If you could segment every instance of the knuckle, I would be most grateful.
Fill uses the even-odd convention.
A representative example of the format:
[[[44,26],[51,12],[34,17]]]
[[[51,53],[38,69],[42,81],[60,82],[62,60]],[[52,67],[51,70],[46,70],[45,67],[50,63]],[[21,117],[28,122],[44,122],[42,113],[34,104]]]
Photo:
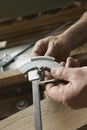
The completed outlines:
[[[40,40],[36,42],[36,46],[40,46],[42,42],[42,40]]]
[[[87,10],[83,15],[83,17],[87,17]]]

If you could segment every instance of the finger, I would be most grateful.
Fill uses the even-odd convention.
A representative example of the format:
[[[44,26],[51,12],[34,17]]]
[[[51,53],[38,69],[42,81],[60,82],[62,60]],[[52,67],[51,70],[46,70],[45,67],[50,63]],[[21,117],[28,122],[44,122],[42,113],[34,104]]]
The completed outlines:
[[[44,39],[42,39],[38,41],[35,45],[31,53],[31,57],[37,56],[44,55],[47,49],[47,44],[46,44],[48,41]]]
[[[45,56],[50,56],[55,57],[55,55],[53,47],[53,41],[51,40],[49,40],[49,45],[47,50],[45,54]]]
[[[66,63],[65,67],[74,67],[74,59],[72,57],[68,57],[66,61]]]
[[[56,49],[57,51],[56,43],[57,45],[57,43],[55,38],[54,37],[50,37],[49,39],[48,37],[48,44],[49,42],[47,50],[45,54],[45,56],[49,56],[56,57],[57,53]]]
[[[51,72],[45,71],[45,80],[47,80],[52,79],[52,75],[49,73]]]
[[[60,65],[64,67],[65,67],[66,62],[65,64],[65,62],[60,62]]]
[[[66,63],[65,67],[79,67],[80,65],[79,60],[75,59],[71,57],[68,57]]]
[[[75,68],[71,68],[61,67],[54,67],[56,68],[52,68],[51,71],[51,75],[55,78],[68,81],[72,80],[72,75],[74,70],[73,69]]]
[[[36,52],[32,52],[30,56],[32,58],[40,55]]]
[[[55,86],[52,84],[48,84],[46,87],[47,95],[54,100],[58,102],[63,102],[64,88],[66,87],[62,84],[57,85],[59,86]]]

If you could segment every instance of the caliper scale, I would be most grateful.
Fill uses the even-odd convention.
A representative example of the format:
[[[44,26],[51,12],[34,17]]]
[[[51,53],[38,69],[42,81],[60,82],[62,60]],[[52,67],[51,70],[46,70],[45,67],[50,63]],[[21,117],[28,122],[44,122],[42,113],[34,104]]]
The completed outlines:
[[[28,75],[28,78],[29,82],[32,82],[33,98],[34,112],[34,118],[35,130],[42,130],[42,122],[41,113],[40,100],[40,96],[39,85],[42,84],[58,81],[56,80],[58,79],[44,80],[44,76],[45,76],[44,74],[45,70],[49,70],[53,67],[60,67],[61,65],[55,61],[55,58],[46,56],[37,56],[39,57],[35,57],[30,60],[32,61],[24,65],[24,67],[21,67],[19,71],[20,71],[25,74],[27,71]]]

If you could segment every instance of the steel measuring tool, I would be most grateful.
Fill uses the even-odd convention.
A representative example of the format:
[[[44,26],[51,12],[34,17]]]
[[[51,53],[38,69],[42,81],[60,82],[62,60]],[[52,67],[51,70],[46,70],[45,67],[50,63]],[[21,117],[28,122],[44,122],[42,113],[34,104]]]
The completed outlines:
[[[55,58],[46,56],[37,56],[39,57],[35,57],[30,60],[32,61],[24,65],[24,67],[21,67],[19,70],[20,72],[25,73],[27,72],[28,74],[28,78],[29,82],[32,82],[33,98],[34,112],[34,118],[35,130],[42,130],[42,124],[41,111],[40,100],[40,96],[39,85],[42,84],[46,83],[55,82],[57,81],[57,79],[53,79],[44,81],[44,72],[45,70],[49,70],[53,67],[60,67],[61,65],[55,61]]]

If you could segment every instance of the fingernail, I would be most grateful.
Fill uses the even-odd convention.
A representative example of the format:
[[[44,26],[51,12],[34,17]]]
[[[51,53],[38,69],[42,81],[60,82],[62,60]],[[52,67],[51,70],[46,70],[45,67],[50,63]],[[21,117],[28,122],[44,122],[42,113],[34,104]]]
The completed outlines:
[[[51,74],[55,74],[57,70],[56,68],[52,68],[51,70]]]

